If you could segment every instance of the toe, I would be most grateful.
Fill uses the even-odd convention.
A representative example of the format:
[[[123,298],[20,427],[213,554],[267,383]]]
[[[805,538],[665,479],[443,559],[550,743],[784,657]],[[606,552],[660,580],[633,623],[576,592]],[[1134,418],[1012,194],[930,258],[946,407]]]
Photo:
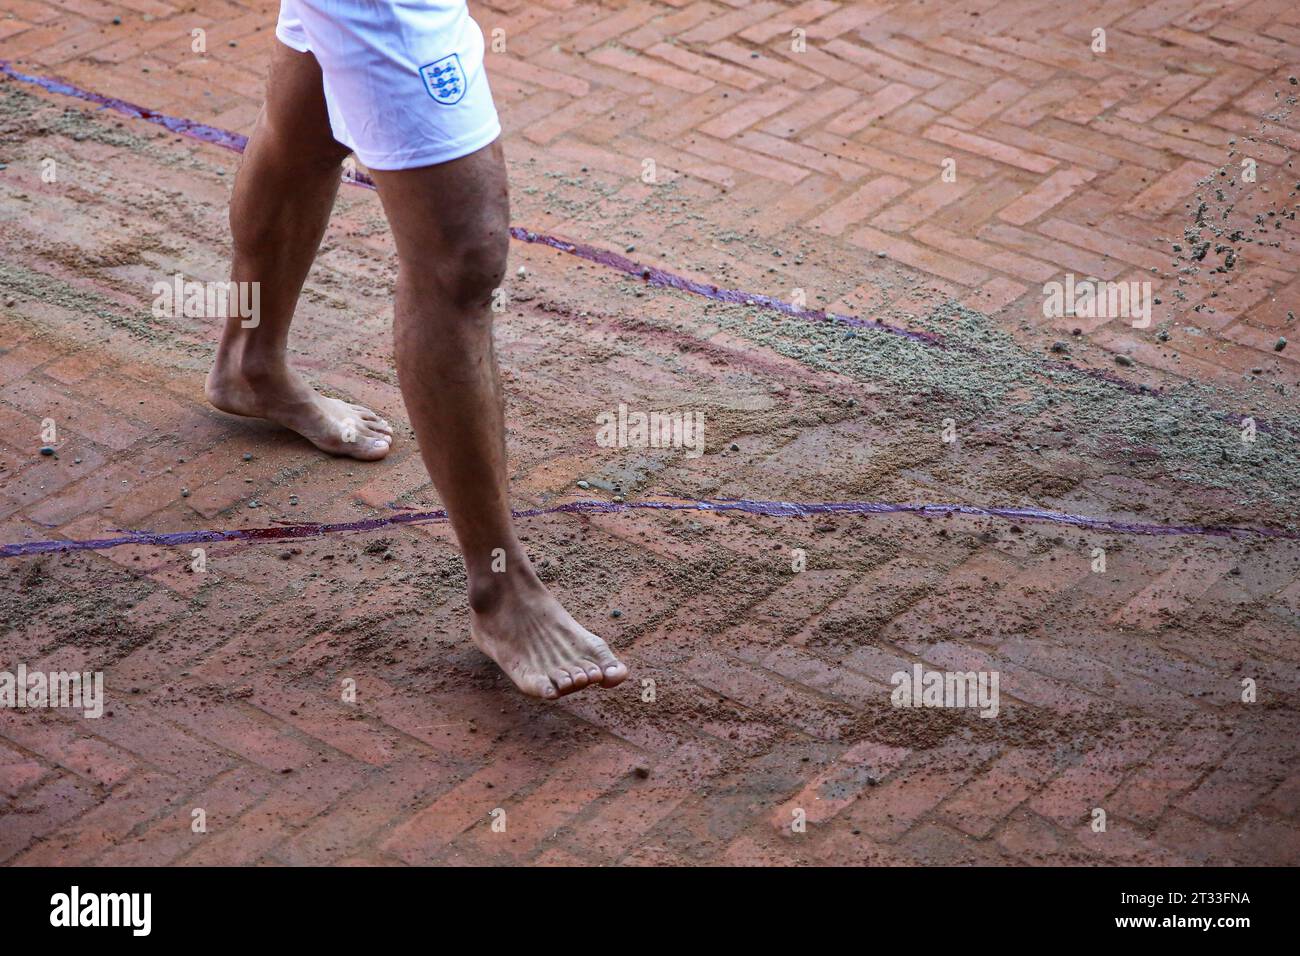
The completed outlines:
[[[550,672],[548,678],[561,693],[566,693],[572,689],[574,681],[571,675],[568,671],[561,669],[557,669]]]
[[[337,452],[364,461],[377,461],[387,456],[391,448],[391,444],[388,439],[380,437],[362,439],[342,447]]]
[[[576,690],[586,687],[589,682],[589,678],[585,670],[580,665],[575,665],[570,668],[570,673],[573,680],[573,689]]]
[[[557,687],[555,682],[549,675],[542,673],[530,672],[528,677],[521,679],[516,679],[516,683],[520,690],[531,696],[552,700],[558,698],[562,693]]]
[[[592,644],[593,659],[598,663],[603,675],[602,684],[607,687],[615,686],[625,680],[629,673],[628,669],[613,653],[608,646],[602,639],[593,637]]]
[[[587,659],[580,660],[580,665],[584,670],[587,676],[589,683],[596,684],[601,682],[603,675],[602,669],[593,662]]]
[[[628,677],[629,673],[627,666],[620,661],[615,660],[614,663],[603,666],[604,677],[602,683],[606,687],[614,687],[621,683]]]
[[[358,406],[354,406],[354,410],[360,420],[369,428],[389,434],[392,433],[391,425],[384,419],[376,413],[363,407]]]
[[[521,665],[510,668],[503,668],[508,676],[523,694],[533,697],[547,699],[554,699],[561,695],[550,676]]]

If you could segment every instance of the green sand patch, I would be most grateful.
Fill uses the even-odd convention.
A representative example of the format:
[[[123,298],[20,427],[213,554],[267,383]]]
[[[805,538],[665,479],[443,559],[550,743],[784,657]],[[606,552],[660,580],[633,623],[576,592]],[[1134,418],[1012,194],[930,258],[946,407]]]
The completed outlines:
[[[893,402],[920,396],[936,417],[952,417],[959,426],[1009,421],[1062,431],[1092,453],[1139,459],[1138,470],[1175,481],[1235,492],[1241,504],[1268,504],[1290,521],[1300,500],[1300,415],[1279,406],[1261,385],[1236,391],[1190,382],[1166,387],[1162,393],[1136,393],[1119,384],[1044,359],[1027,350],[988,316],[951,302],[936,308],[919,324],[945,338],[942,348],[879,330],[786,316],[769,310],[712,303],[704,309],[720,327],[809,366],[885,387]],[[1257,424],[1253,442],[1243,440],[1243,419],[1252,415]],[[915,405],[899,412],[915,419]]]

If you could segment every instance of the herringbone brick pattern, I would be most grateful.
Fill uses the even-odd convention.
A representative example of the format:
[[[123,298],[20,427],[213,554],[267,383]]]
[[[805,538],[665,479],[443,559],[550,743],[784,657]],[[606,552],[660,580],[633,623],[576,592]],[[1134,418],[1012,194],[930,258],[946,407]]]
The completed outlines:
[[[1300,741],[1296,732],[1300,547],[1288,540],[1134,536],[988,518],[788,517],[642,512],[528,518],[533,556],[579,618],[610,638],[634,670],[625,687],[540,706],[517,697],[468,643],[460,566],[446,526],[431,524],[284,543],[209,544],[201,573],[188,549],[137,545],[0,562],[0,667],[104,670],[107,715],[0,709],[0,861],[11,863],[1057,864],[1300,863]],[[952,301],[986,315],[1017,356],[1059,355],[1103,375],[1173,392],[1189,384],[1255,390],[1229,413],[1294,414],[1297,302],[1296,169],[1300,12],[1288,2],[834,2],[830,0],[496,0],[471,6],[496,49],[487,59],[510,157],[515,222],[709,282],[909,327]],[[0,84],[0,542],[358,519],[438,506],[402,417],[387,333],[394,261],[376,196],[345,188],[295,326],[294,361],[322,386],[383,410],[406,438],[380,466],[324,459],[304,443],[207,409],[200,389],[217,331],[208,319],[150,317],[151,286],[173,274],[223,279],[229,254],[224,211],[237,156],[8,80]],[[599,496],[924,501],[1037,507],[1126,521],[1247,524],[1295,518],[1263,460],[1260,484],[1215,481],[1218,453],[1118,438],[1085,412],[944,411],[943,396],[979,384],[861,368],[828,345],[540,246],[515,244],[499,342],[508,396],[514,495],[520,508]],[[276,5],[207,0],[0,0],[0,60],[160,111],[246,132],[258,111]],[[705,410],[707,453],[598,448],[593,417],[618,405]],[[914,666],[1001,674],[1001,716],[890,707],[890,675]],[[1153,322],[1043,315],[1043,285],[1066,275],[1152,282]],[[1204,260],[1190,256],[1197,219],[1223,227]],[[58,425],[57,455],[38,455],[47,418]],[[956,448],[936,438],[950,413],[964,430]],[[1145,404],[1165,433],[1193,423]],[[965,352],[928,352],[940,372]],[[1278,456],[1295,435],[1273,426]]]

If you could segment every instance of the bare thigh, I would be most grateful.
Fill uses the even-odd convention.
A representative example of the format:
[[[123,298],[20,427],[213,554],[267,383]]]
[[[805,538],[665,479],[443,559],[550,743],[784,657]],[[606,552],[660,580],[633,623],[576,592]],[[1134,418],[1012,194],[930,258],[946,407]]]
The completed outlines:
[[[260,132],[269,129],[279,150],[292,153],[296,164],[338,166],[351,151],[334,139],[329,121],[320,66],[312,53],[300,53],[277,41],[273,46],[265,103],[252,140],[255,146]]]
[[[491,272],[504,267],[505,252],[508,245],[509,209],[507,174],[500,140],[466,156],[438,165],[402,170],[371,170],[393,233],[402,265],[408,269],[431,270],[430,279],[455,280],[457,272]]]

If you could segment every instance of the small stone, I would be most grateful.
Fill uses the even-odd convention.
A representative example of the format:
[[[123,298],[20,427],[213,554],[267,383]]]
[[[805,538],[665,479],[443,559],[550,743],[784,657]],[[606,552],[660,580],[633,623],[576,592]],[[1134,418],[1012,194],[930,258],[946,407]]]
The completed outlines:
[[[584,480],[580,480],[576,483],[577,487],[583,490],[590,490],[590,484]]]
[[[611,618],[621,618],[622,614],[622,611],[618,609],[613,609],[611,612]]]
[[[650,776],[650,772],[649,768],[642,766],[638,766],[633,769],[633,775],[639,779],[646,779]]]
[[[121,25],[123,19],[119,16],[115,16],[112,20],[113,25]]]
[[[517,271],[517,277],[523,278],[527,276],[527,271],[524,266],[520,266]]]
[[[1056,341],[1051,346],[1051,351],[1055,353],[1068,353],[1068,345],[1063,341]]]
[[[624,250],[628,253],[634,252],[636,247],[632,244],[627,244]]]
[[[55,449],[50,446],[43,446],[39,449],[39,453],[43,456],[53,456],[55,453]]]
[[[625,499],[622,495],[614,495],[611,500],[615,503],[623,503]]]
[[[242,456],[242,461],[251,461],[253,457],[252,453],[248,452],[244,452]]]
[[[1288,345],[1288,340],[1284,337],[1280,337],[1274,344],[1274,351],[1281,352]]]
[[[1115,360],[1116,364],[1126,367],[1130,367],[1134,364],[1131,358],[1125,355],[1116,355]]]
[[[729,449],[734,452],[740,450],[739,446],[735,443],[731,443],[729,446]]]
[[[190,492],[188,488],[181,488],[180,494],[182,498],[187,498],[190,496]]]

